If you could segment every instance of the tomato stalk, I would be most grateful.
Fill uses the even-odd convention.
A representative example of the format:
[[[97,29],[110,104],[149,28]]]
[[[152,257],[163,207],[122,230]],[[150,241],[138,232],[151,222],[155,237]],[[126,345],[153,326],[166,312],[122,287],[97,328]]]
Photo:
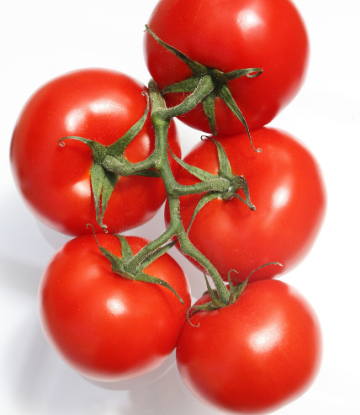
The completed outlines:
[[[80,137],[66,137],[60,140],[60,145],[64,145],[64,140],[69,139],[78,140],[89,146],[93,154],[93,165],[90,171],[97,223],[106,231],[107,226],[103,222],[104,213],[119,176],[143,175],[162,178],[169,204],[170,222],[166,231],[156,239],[145,246],[135,255],[123,255],[124,259],[116,259],[100,246],[99,248],[112,264],[113,270],[127,278],[151,282],[144,269],[172,246],[173,242],[168,243],[170,239],[177,240],[183,253],[198,262],[214,282],[219,303],[223,306],[228,305],[233,294],[227,288],[215,266],[191,242],[188,235],[193,220],[202,207],[215,198],[229,199],[236,197],[242,200],[252,211],[256,208],[251,202],[247,183],[245,177],[233,175],[228,158],[220,143],[212,139],[217,149],[219,164],[219,173],[215,175],[185,163],[172,153],[168,145],[168,131],[172,118],[188,113],[213,93],[215,89],[219,92],[224,87],[224,78],[242,76],[255,70],[236,71],[232,74],[224,74],[213,69],[209,72],[207,68],[195,63],[187,62],[200,75],[192,92],[177,106],[168,108],[161,92],[154,80],[150,80],[148,102],[145,113],[123,136],[110,146],[105,146],[93,140]],[[155,148],[152,154],[143,161],[132,163],[126,159],[125,150],[143,127],[147,118],[151,103],[151,118],[155,133]],[[196,208],[187,231],[180,217],[180,197],[192,194],[204,194]],[[177,182],[172,172],[168,157],[172,158],[201,182],[191,185],[183,185]],[[244,192],[244,199],[237,192],[240,188]]]
[[[170,222],[166,231],[156,239],[148,244],[127,263],[127,269],[132,270],[138,269],[145,260],[171,238],[176,237],[184,254],[191,257],[199,263],[211,277],[213,281],[220,300],[222,304],[228,304],[231,295],[217,270],[211,262],[191,243],[180,216],[180,196],[195,193],[215,194],[217,198],[222,195],[229,197],[243,185],[248,196],[248,191],[245,179],[232,175],[230,166],[224,152],[219,151],[220,165],[220,171],[221,175],[209,177],[209,173],[196,171],[195,173],[206,179],[196,185],[181,185],[176,181],[169,164],[168,154],[167,133],[173,114],[179,114],[183,111],[187,112],[190,108],[181,104],[177,107],[168,109],[159,89],[152,79],[149,85],[151,104],[151,116],[156,138],[155,149],[152,155],[154,162],[153,166],[159,173],[163,180],[169,204]],[[193,107],[198,103],[189,99]],[[250,209],[254,209],[248,197]]]

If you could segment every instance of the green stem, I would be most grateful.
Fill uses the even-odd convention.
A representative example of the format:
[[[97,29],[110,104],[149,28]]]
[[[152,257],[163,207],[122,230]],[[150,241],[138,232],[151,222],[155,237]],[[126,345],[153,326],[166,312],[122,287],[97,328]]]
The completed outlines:
[[[180,185],[175,179],[170,166],[168,155],[168,148],[167,135],[171,117],[166,116],[167,111],[165,102],[156,84],[150,80],[149,87],[152,110],[152,120],[155,132],[156,139],[154,152],[151,158],[152,162],[152,167],[159,171],[163,180],[169,204],[170,218],[170,222],[166,231],[156,239],[148,244],[143,248],[131,259],[127,265],[128,269],[133,271],[141,267],[141,263],[153,252],[157,250],[171,238],[177,235],[182,252],[196,260],[206,271],[212,279],[219,294],[220,300],[227,305],[229,298],[229,293],[219,273],[209,260],[201,253],[194,246],[189,239],[183,225],[180,214],[180,201],[179,196],[194,193],[200,193],[216,189],[223,190],[229,185],[228,181],[220,178],[200,183],[190,186]],[[197,106],[196,101],[190,105]],[[199,102],[202,100],[198,96]]]
[[[200,80],[196,89],[179,104],[173,107],[167,108],[165,102],[157,85],[154,80],[150,79],[149,85],[150,97],[152,105],[152,117],[156,114],[157,118],[169,121],[173,118],[185,114],[193,109],[208,95],[214,90],[215,86],[213,81],[210,75],[205,75]]]
[[[170,239],[176,235],[176,229],[172,228],[173,227],[168,227],[165,232],[156,239],[150,242],[144,247],[127,263],[127,268],[130,272],[134,272],[140,268],[141,264],[146,258],[163,245]]]
[[[167,109],[167,117],[174,118],[172,117],[177,117],[190,111],[194,108],[208,95],[214,90],[215,86],[213,81],[210,75],[204,75],[200,80],[195,90],[178,105]]]
[[[181,232],[177,234],[181,250],[185,255],[189,256],[198,262],[211,277],[218,292],[220,301],[224,304],[228,304],[230,294],[226,287],[219,273],[212,263],[199,251],[195,247],[190,240],[181,221]],[[177,204],[175,211],[180,211],[180,205],[179,198],[176,198]],[[172,213],[170,209],[170,216]]]
[[[132,163],[124,159],[120,160],[112,156],[107,156],[103,159],[101,164],[107,171],[115,173],[122,176],[129,176],[134,175],[139,172],[150,168],[154,168],[155,163],[154,162],[154,152],[148,158],[142,161],[136,163]]]

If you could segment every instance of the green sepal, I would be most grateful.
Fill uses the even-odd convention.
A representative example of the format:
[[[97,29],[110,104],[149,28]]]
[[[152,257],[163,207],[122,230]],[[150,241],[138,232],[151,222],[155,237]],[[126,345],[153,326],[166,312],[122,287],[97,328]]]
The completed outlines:
[[[248,206],[252,210],[256,210],[256,207],[252,203],[250,198],[250,194],[248,186],[246,179],[242,176],[234,176],[232,172],[231,165],[227,155],[222,145],[216,140],[210,137],[206,137],[210,140],[216,144],[219,163],[219,171],[218,175],[223,178],[229,180],[231,184],[228,192],[229,194],[222,195],[224,199],[229,198],[236,197]],[[245,199],[244,199],[234,191],[240,188],[244,191]],[[235,189],[230,189],[233,187]]]
[[[124,152],[127,147],[131,142],[139,133],[143,127],[146,121],[148,114],[150,106],[149,99],[149,95],[144,92],[143,95],[146,95],[147,100],[147,104],[146,109],[143,115],[125,134],[114,143],[107,148],[107,154],[115,157],[116,158],[122,157]]]
[[[187,320],[191,326],[195,327],[199,327],[201,325],[199,324],[195,326],[195,325],[191,323],[190,319],[196,312],[203,311],[214,311],[219,309],[219,307],[214,306],[214,305],[210,300],[210,302],[202,304],[203,305],[195,305],[191,307],[187,310]]]
[[[229,304],[231,304],[235,302],[240,296],[243,292],[246,287],[251,276],[257,271],[264,267],[271,265],[283,266],[281,263],[277,262],[272,262],[261,265],[257,268],[251,272],[245,280],[241,283],[235,286],[234,287],[231,281],[230,274],[233,271],[238,272],[234,270],[229,271],[228,275],[229,287],[230,296],[229,300]]]
[[[216,145],[219,163],[219,176],[223,178],[225,178],[229,180],[232,180],[234,176],[233,176],[230,163],[227,155],[222,145],[216,140],[210,137],[207,138],[210,140]]]
[[[138,272],[140,273],[136,273],[136,275],[134,279],[137,281],[141,281],[143,282],[157,284],[162,286],[172,291],[182,304],[184,304],[183,300],[171,286],[170,284],[169,284],[165,281],[161,279],[154,277],[143,272]]]
[[[206,116],[208,120],[209,124],[211,130],[213,135],[216,136],[217,134],[216,129],[215,108],[215,104],[216,92],[212,91],[208,96],[203,99],[202,104],[203,109]]]
[[[245,128],[250,141],[251,147],[252,145],[253,150],[259,153],[261,150],[260,148],[256,149],[255,148],[253,144],[249,128],[248,127],[247,123],[242,113],[236,103],[227,85],[222,85],[216,89],[219,97],[225,102],[228,107],[244,126]]]
[[[97,164],[93,164],[90,170],[91,183],[95,207],[96,217],[97,222],[103,229],[106,233],[107,226],[103,224],[103,220],[107,205],[113,191],[118,180],[118,175],[114,173],[105,170],[101,165]],[[100,200],[101,202],[101,212],[100,209]]]
[[[230,270],[228,274],[229,290],[229,295],[230,293],[229,300],[229,305],[234,303],[239,297],[242,293],[246,287],[248,283],[249,277],[247,277],[247,279],[241,283],[235,286],[233,286],[230,276],[230,273],[233,271],[238,272],[234,270]]]
[[[236,301],[242,293],[246,287],[248,283],[249,279],[249,277],[247,277],[243,282],[235,286],[233,290],[234,294],[234,301]]]
[[[93,231],[93,235],[97,244],[98,247],[101,252],[109,261],[110,262],[112,271],[122,276],[127,279],[133,279],[131,276],[126,274],[123,269],[123,260],[119,258],[108,250],[100,245],[96,236],[94,228],[90,223],[86,226],[91,226]]]
[[[191,59],[186,55],[170,45],[161,40],[149,27],[148,25],[145,25],[146,29],[157,42],[167,50],[172,53],[187,65],[193,73],[194,74],[199,75],[206,74],[208,71],[207,67],[199,63],[194,61]]]
[[[146,109],[142,117],[120,138],[116,142],[109,146],[105,146],[101,144],[96,141],[81,137],[77,136],[70,136],[64,137],[59,140],[59,144],[62,146],[66,145],[63,141],[68,139],[80,141],[85,144],[89,146],[92,151],[93,155],[93,160],[95,164],[100,164],[105,157],[106,156],[112,156],[118,159],[123,158],[123,154],[126,148],[131,142],[139,133],[143,127],[146,121],[149,112],[150,106],[149,95],[145,92],[143,92],[147,99],[147,104]]]
[[[173,84],[165,87],[162,91],[163,94],[174,93],[180,93],[193,92],[196,88],[200,80],[198,76],[192,76],[178,83]]]
[[[246,69],[241,69],[232,71],[225,74],[227,81],[233,80],[245,76],[249,78],[255,78],[259,76],[264,72],[261,68],[248,68]]]
[[[232,196],[232,197],[236,197],[237,198],[249,207],[250,210],[255,211],[256,209],[255,205],[252,204],[251,200],[247,198],[247,199],[242,198],[241,196],[236,193],[235,192]]]
[[[130,245],[124,235],[116,235],[119,240],[121,245],[121,249],[122,261],[127,263],[128,262],[133,258],[133,253],[131,249]]]
[[[96,219],[97,223],[99,221],[100,213],[100,204],[101,194],[103,186],[105,174],[105,170],[102,166],[97,164],[93,164],[90,170],[91,184],[96,214]]]
[[[248,279],[256,272],[262,268],[267,266],[274,265],[282,267],[283,265],[281,263],[277,262],[271,262],[264,264],[260,266],[251,272],[247,278]]]
[[[235,270],[230,270],[228,273],[228,277],[229,289],[230,295],[233,292],[234,288],[234,287],[230,276],[232,271],[233,272],[239,273]]]
[[[204,182],[205,181],[212,180],[217,177],[218,176],[216,176],[197,167],[188,164],[179,158],[174,154],[169,146],[168,147],[169,151],[172,156],[177,162],[179,164],[187,171],[196,177],[200,180]]]
[[[100,163],[105,156],[107,151],[105,146],[93,140],[92,140],[77,136],[68,136],[61,138],[59,141],[59,145],[63,147],[64,146],[65,146],[64,140],[72,140],[79,141],[87,145],[88,145],[92,152],[93,156],[94,163]]]
[[[245,196],[245,200],[238,194],[234,192],[235,193],[232,193],[231,197],[235,197],[237,198],[247,205],[251,210],[255,211],[256,209],[255,205],[251,202],[249,189],[248,186],[246,179],[242,176],[235,176],[232,182],[235,187],[243,190]]]
[[[191,227],[196,216],[203,207],[208,203],[213,200],[217,198],[221,198],[221,193],[215,192],[211,192],[207,193],[203,196],[202,197],[198,203],[194,211],[190,222],[186,233],[187,233],[188,236]]]
[[[100,223],[99,221],[100,226],[105,227],[107,226],[103,224],[104,213],[105,214],[108,202],[111,196],[118,181],[118,175],[114,173],[106,171],[104,181],[101,198],[102,201],[101,208]]]
[[[144,169],[146,170],[142,170],[135,173],[132,175],[135,175],[147,177],[160,178],[161,176],[160,172],[157,171],[152,169]]]
[[[150,265],[150,264],[163,255],[176,244],[177,240],[175,240],[161,247],[153,252],[149,255],[141,262],[140,266],[142,270],[143,270]]]
[[[221,308],[225,306],[220,300],[218,293],[216,290],[213,290],[209,283],[206,273],[204,273],[207,289],[207,293],[209,294],[211,301],[212,304],[217,308]]]
[[[234,188],[225,193],[217,192],[208,192],[199,201],[194,211],[186,233],[189,234],[190,229],[195,218],[199,211],[209,202],[217,198],[227,199],[228,198],[236,197],[248,206],[252,210],[256,209],[250,199],[250,195],[246,179],[242,176],[235,176],[232,174],[230,162],[222,145],[217,140],[207,137],[209,139],[216,145],[218,154],[219,166],[219,172],[218,177],[224,178],[230,181],[230,187],[235,186]],[[246,199],[244,199],[235,192],[239,188],[243,189]],[[192,173],[191,169],[195,166],[186,165],[186,170]],[[182,160],[181,163],[186,164]],[[204,170],[198,169],[202,172]]]

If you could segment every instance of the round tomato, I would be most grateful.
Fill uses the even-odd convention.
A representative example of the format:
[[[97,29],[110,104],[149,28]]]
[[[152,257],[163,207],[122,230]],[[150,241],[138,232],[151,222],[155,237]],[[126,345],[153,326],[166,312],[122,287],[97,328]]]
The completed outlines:
[[[309,49],[307,34],[301,17],[290,0],[209,0],[205,1],[191,0],[160,0],[150,18],[148,25],[159,38],[185,54],[192,59],[210,68],[215,68],[225,73],[239,69],[252,68],[263,68],[263,73],[255,79],[244,77],[229,81],[228,86],[250,129],[256,129],[270,122],[282,108],[288,104],[297,93],[303,82],[307,66]],[[190,76],[191,72],[187,65],[157,43],[147,32],[145,38],[145,59],[151,75],[161,88],[182,81]],[[244,128],[242,124],[218,97],[215,101],[215,115],[218,135],[243,132]],[[179,118],[190,127],[210,132],[209,124],[200,104],[192,111]],[[165,95],[169,106],[174,106],[184,99],[183,93]]]
[[[78,136],[97,141],[104,145],[110,145],[124,135],[144,114],[147,103],[146,97],[142,94],[147,88],[129,76],[113,71],[101,69],[87,69],[73,72],[59,77],[46,84],[35,93],[26,104],[16,124],[11,145],[11,162],[14,179],[30,211],[42,222],[60,232],[72,235],[79,235],[91,232],[85,225],[91,222],[99,233],[103,230],[94,222],[96,218],[90,180],[90,169],[92,165],[92,153],[87,145],[75,140],[66,140],[64,148],[59,145],[59,140],[66,136]],[[110,198],[103,220],[110,233],[118,233],[140,225],[151,219],[165,200],[166,195],[163,183],[161,178],[132,176],[120,177]],[[136,162],[146,159],[154,149],[154,132],[149,114],[146,124],[125,151],[126,158],[131,162]],[[169,144],[175,153],[180,154],[180,147],[173,122],[169,130]]]
[[[279,262],[284,266],[266,266],[252,275],[251,280],[270,278],[289,271],[297,265],[307,254],[311,248],[321,227],[325,212],[326,198],[324,185],[319,167],[313,156],[299,141],[282,131],[264,127],[252,133],[255,145],[262,148],[261,154],[253,151],[245,134],[217,138],[226,151],[234,175],[244,175],[249,187],[251,200],[256,207],[255,211],[250,210],[244,203],[235,197],[230,200],[215,199],[208,203],[199,211],[189,231],[189,238],[196,248],[208,258],[227,282],[229,270],[236,270],[230,275],[234,284],[244,280],[252,271],[269,262]],[[219,167],[216,145],[209,140],[203,140],[183,160],[189,164],[196,166],[216,175]],[[180,198],[180,213],[186,230],[202,195],[189,195]],[[183,184],[193,184],[199,180],[180,167],[176,180]],[[169,223],[169,212],[167,207],[165,219]],[[238,191],[239,196],[243,191]]]
[[[177,347],[177,362],[182,379],[193,394],[204,403],[214,408],[242,413],[267,413],[275,410],[300,396],[312,383],[319,369],[322,351],[321,333],[318,320],[312,308],[302,296],[290,286],[278,280],[264,280],[248,284],[238,300],[231,305],[216,311],[199,311],[190,318],[192,325],[187,322],[182,330]],[[196,304],[202,304],[209,301],[209,296],[205,295]]]
[[[133,378],[149,372],[159,366],[175,348],[179,334],[186,319],[186,312],[191,303],[188,282],[182,270],[175,260],[168,254],[163,255],[146,268],[145,272],[170,284],[183,300],[184,304],[169,289],[156,284],[126,279],[112,271],[110,262],[101,253],[93,235],[85,235],[73,239],[57,252],[49,264],[42,277],[39,290],[39,305],[41,325],[47,339],[68,365],[84,376],[101,381],[115,381]],[[100,245],[121,258],[121,244],[116,236],[101,234],[97,236]],[[134,255],[148,242],[144,239],[137,237],[126,237]]]

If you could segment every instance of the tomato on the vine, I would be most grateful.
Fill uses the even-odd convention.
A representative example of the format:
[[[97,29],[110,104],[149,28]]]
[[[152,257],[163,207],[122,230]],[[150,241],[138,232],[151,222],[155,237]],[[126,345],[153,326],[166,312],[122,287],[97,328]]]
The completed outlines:
[[[90,170],[92,163],[92,153],[88,146],[78,141],[67,140],[63,149],[59,144],[59,140],[66,136],[78,136],[97,141],[104,145],[110,145],[121,137],[143,116],[148,101],[142,93],[147,91],[146,87],[129,76],[114,71],[102,69],[86,69],[69,73],[52,80],[37,91],[26,104],[16,124],[11,145],[11,164],[15,181],[26,204],[32,213],[42,222],[60,232],[72,235],[79,235],[91,232],[85,225],[91,222],[99,233],[103,230],[95,222],[95,211],[90,180]],[[161,178],[131,176],[119,178],[106,209],[104,220],[110,233],[118,233],[139,226],[152,218],[165,200],[166,194]],[[131,163],[145,160],[154,150],[155,136],[149,114],[145,124],[139,133],[125,150],[125,156]],[[180,154],[180,146],[173,122],[169,130],[169,145],[176,154]],[[175,168],[176,164],[173,160],[171,165]]]
[[[306,30],[302,19],[291,0],[210,0],[206,1],[190,0],[160,0],[149,19],[148,25],[159,38],[201,64],[227,73],[235,70],[249,68],[261,68],[264,72],[255,79],[241,78],[229,81],[228,86],[250,129],[259,128],[268,123],[291,101],[301,87],[306,72],[309,48]],[[157,43],[150,34],[145,34],[145,58],[150,73],[161,88],[182,81],[192,75],[189,67],[175,56]],[[216,128],[219,135],[239,133],[244,131],[243,125],[218,97],[215,101]],[[180,117],[181,121],[192,127],[210,133],[209,124],[200,104],[194,110]],[[168,106],[174,106],[184,99],[183,93],[165,95]]]
[[[311,306],[295,289],[278,280],[263,280],[248,284],[236,302],[216,311],[199,311],[192,315],[182,330],[177,347],[177,363],[182,378],[192,393],[202,402],[217,409],[233,411],[239,413],[269,413],[290,402],[305,392],[314,380],[320,366],[322,350],[321,332],[318,320]],[[194,304],[199,305],[209,301],[209,295],[206,294]]]
[[[74,369],[84,376],[97,380],[110,381],[129,379],[147,373],[160,365],[175,348],[179,334],[186,319],[186,312],[191,303],[188,282],[181,268],[171,256],[166,254],[156,260],[146,268],[144,272],[169,283],[182,299],[184,304],[168,288],[155,284],[126,279],[112,271],[110,262],[101,253],[93,235],[85,235],[73,239],[57,252],[44,272],[41,280],[39,292],[39,305],[41,325],[47,339],[64,360]],[[117,236],[97,234],[100,245],[121,258],[121,245]],[[134,255],[149,241],[138,237],[126,237]]]
[[[227,200],[216,198],[205,205],[196,216],[188,234],[193,245],[209,259],[220,273],[223,279],[227,281],[229,271],[235,270],[231,277],[234,284],[244,280],[252,271],[269,262],[280,262],[284,267],[264,267],[251,276],[251,280],[270,278],[289,271],[297,265],[307,254],[314,243],[323,221],[326,205],[326,194],[321,172],[316,161],[310,152],[297,140],[283,131],[264,127],[251,133],[256,146],[262,148],[261,154],[253,151],[245,133],[216,139],[225,149],[234,175],[243,175],[247,181],[252,203],[257,207],[255,211],[250,210],[240,199],[234,198]],[[217,174],[219,166],[216,146],[212,141],[204,139],[183,160],[189,164],[196,166],[213,174]],[[180,215],[187,230],[195,209],[202,195],[189,195],[180,197]],[[176,177],[180,184],[193,184],[200,181],[181,167]],[[165,220],[169,223],[169,211],[166,207]]]

